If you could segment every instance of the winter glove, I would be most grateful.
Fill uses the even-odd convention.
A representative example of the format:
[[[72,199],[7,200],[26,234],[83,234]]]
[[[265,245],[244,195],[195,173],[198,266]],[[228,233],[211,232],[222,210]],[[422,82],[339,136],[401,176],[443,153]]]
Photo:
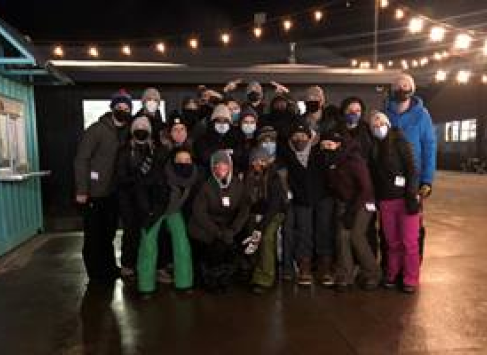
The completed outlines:
[[[252,234],[242,242],[242,245],[247,245],[247,246],[244,252],[247,255],[254,254],[257,250],[259,246],[262,237],[262,233],[260,231],[254,230]]]
[[[431,184],[425,183],[423,183],[420,185],[419,194],[422,199],[425,199],[429,197],[432,193],[432,188]]]
[[[344,229],[349,230],[350,230],[353,228],[355,216],[355,213],[349,209],[348,209],[342,214],[341,219],[341,221]]]
[[[414,215],[420,212],[420,207],[419,196],[418,196],[414,194],[409,194],[411,195],[407,195],[405,199],[406,209],[408,215]]]

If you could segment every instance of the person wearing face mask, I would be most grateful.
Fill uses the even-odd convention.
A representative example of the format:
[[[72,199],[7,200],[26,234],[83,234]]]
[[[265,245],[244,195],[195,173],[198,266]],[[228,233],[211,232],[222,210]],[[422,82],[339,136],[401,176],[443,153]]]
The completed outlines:
[[[243,229],[249,214],[249,204],[246,190],[243,182],[233,177],[233,164],[230,154],[225,150],[218,150],[211,157],[211,176],[199,189],[193,203],[189,227],[190,235],[196,241],[198,246],[201,274],[203,286],[210,292],[224,292],[230,284],[236,265],[237,236]]]
[[[296,111],[289,98],[282,94],[277,94],[272,100],[270,104],[270,109],[269,113],[265,114],[260,121],[260,127],[268,126],[273,127],[278,136],[277,139],[279,145],[286,145],[289,138],[289,129],[292,122],[297,118]]]
[[[386,243],[386,253],[387,265],[384,286],[391,289],[396,286],[399,275],[402,271],[403,291],[407,293],[414,293],[419,282],[419,253],[418,234],[420,217],[419,216],[419,200],[418,177],[415,167],[412,147],[405,139],[401,131],[396,128],[392,128],[387,116],[379,111],[372,115],[370,122],[370,127],[375,139],[373,154],[373,166],[371,170],[377,198],[380,205],[380,211],[381,223]]]
[[[250,168],[245,181],[251,204],[250,212],[251,214],[246,226],[247,236],[242,243],[245,249],[244,253],[248,255],[256,255],[253,273],[250,281],[253,293],[262,293],[274,285],[276,274],[276,268],[277,232],[284,218],[287,202],[285,189],[277,172],[274,160],[265,148],[259,147],[252,150],[250,157]]]
[[[259,117],[263,117],[265,109],[264,98],[264,94],[263,89],[260,83],[256,81],[251,81],[247,86],[246,90],[246,94],[247,98],[245,105],[249,105],[253,108]]]
[[[306,110],[303,116],[313,131],[318,134],[323,134],[335,128],[339,122],[336,114],[334,114],[337,109],[335,105],[326,105],[326,99],[324,91],[320,86],[312,86],[307,88],[305,96],[305,104]]]
[[[192,160],[191,153],[187,148],[175,148],[164,168],[164,180],[168,190],[167,197],[163,207],[146,227],[142,229],[142,236],[139,249],[137,267],[137,279],[138,291],[144,294],[150,294],[156,290],[156,276],[159,230],[164,225],[171,236],[171,244],[173,252],[174,272],[174,284],[177,290],[189,290],[193,285],[193,274],[191,248],[187,236],[185,219],[183,215],[183,209],[197,181],[198,171]]]
[[[202,167],[204,172],[209,172],[210,160],[211,155],[218,150],[226,149],[233,153],[236,145],[236,131],[231,124],[231,113],[227,106],[223,104],[219,104],[215,108],[213,112],[205,134],[198,139],[195,143],[196,162]]]
[[[367,241],[366,234],[371,216],[376,210],[374,192],[368,168],[360,153],[360,149],[357,142],[351,139],[347,130],[339,128],[322,136],[320,145],[324,153],[324,163],[326,174],[326,179],[337,201],[336,269],[335,284],[337,291],[344,291],[354,284],[354,256],[360,269],[359,282],[362,288],[366,290],[375,290],[380,280],[381,273]]]
[[[188,129],[188,132],[192,132],[196,124],[198,124],[199,120],[198,104],[195,98],[189,96],[183,98],[181,108],[181,113],[182,117],[181,117]]]
[[[238,127],[239,125],[241,111],[241,107],[237,100],[234,98],[229,96],[225,98],[224,102],[227,106],[229,109],[231,113],[232,124],[234,127]]]
[[[271,161],[274,162],[277,156],[277,150],[278,146],[277,143],[277,139],[278,135],[275,129],[271,126],[264,126],[258,130],[257,138],[257,146],[265,149],[268,154]]]
[[[390,120],[392,127],[399,128],[403,133],[406,139],[413,147],[415,166],[419,175],[420,193],[423,202],[431,195],[433,182],[436,169],[436,153],[437,147],[436,136],[431,117],[428,111],[424,106],[422,99],[415,95],[416,87],[413,77],[407,74],[401,74],[394,81],[392,85],[392,92],[386,103],[385,113]],[[420,245],[420,257],[422,260],[424,248],[424,241],[426,232],[421,217],[421,225],[419,233]]]
[[[183,147],[183,146],[189,149],[192,147],[192,140],[188,134],[188,127],[182,115],[175,111],[171,113],[168,119],[166,128],[163,134],[162,142],[162,146],[169,151],[171,151],[176,148]]]
[[[294,270],[293,265],[295,259],[298,265],[298,273],[296,281],[299,285],[308,286],[312,284],[314,280],[312,272],[314,262],[316,269],[316,282],[325,286],[333,286],[333,280],[331,272],[334,250],[334,230],[333,215],[335,203],[330,191],[328,190],[320,158],[320,148],[315,138],[316,134],[310,129],[305,120],[299,119],[292,124],[290,138],[287,146],[282,147],[280,157],[281,163],[286,169],[286,174],[288,182],[290,203],[291,207],[286,216],[286,222],[288,226],[284,234],[283,248],[284,254],[284,272],[292,274]]]
[[[141,99],[142,103],[142,107],[134,116],[134,118],[141,116],[147,117],[150,121],[152,128],[152,139],[154,144],[158,145],[161,143],[162,133],[165,127],[160,110],[161,96],[159,91],[156,88],[150,87],[145,89],[142,95]]]
[[[120,148],[127,139],[128,135],[127,127],[131,120],[132,101],[130,95],[124,91],[120,91],[113,96],[110,105],[111,111],[105,114],[95,123],[86,130],[79,145],[74,164],[76,195],[76,202],[82,207],[83,215],[84,244],[82,254],[87,274],[90,280],[102,282],[111,282],[120,275],[120,270],[116,265],[113,242],[117,226],[118,216],[115,176],[116,160]]]
[[[242,179],[247,171],[250,151],[255,148],[258,122],[258,117],[256,112],[250,107],[248,106],[243,108],[240,114],[238,130],[236,132],[236,140],[233,158],[236,176]]]

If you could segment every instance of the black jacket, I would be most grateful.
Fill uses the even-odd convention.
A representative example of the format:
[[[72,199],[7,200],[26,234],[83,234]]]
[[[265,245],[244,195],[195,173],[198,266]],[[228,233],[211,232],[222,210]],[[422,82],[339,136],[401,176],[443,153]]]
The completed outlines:
[[[192,173],[187,179],[176,174],[172,161],[167,162],[164,170],[165,176],[169,190],[168,203],[164,214],[171,214],[182,210],[185,205],[190,198],[193,187],[197,184],[198,178],[198,171],[195,165]]]
[[[78,147],[78,151],[74,163],[76,194],[85,194],[91,197],[105,197],[114,192],[115,186],[115,182],[114,175],[118,152],[120,148],[126,140],[128,135],[128,127],[117,128],[113,122],[112,113],[108,112],[101,117],[99,121],[90,126],[85,133]]]
[[[205,134],[198,139],[194,144],[194,148],[196,159],[197,164],[205,169],[209,169],[210,159],[212,154],[218,150],[231,150],[232,154],[236,146],[236,129],[232,127],[230,129],[225,135],[221,135],[214,131],[213,126],[211,122]]]
[[[189,231],[192,238],[207,243],[211,243],[215,240],[223,238],[223,234],[229,233],[233,236],[237,235],[243,228],[248,219],[250,206],[244,183],[234,178],[228,187],[223,189],[219,186],[212,176],[211,178],[202,185],[197,194],[193,203],[192,214],[189,225]]]
[[[161,145],[162,133],[164,132],[166,125],[162,120],[162,116],[159,109],[152,115],[148,113],[142,108],[134,115],[134,119],[141,116],[146,116],[149,120],[151,124],[152,132],[152,139],[156,145]]]
[[[360,120],[357,127],[347,130],[350,136],[358,145],[360,149],[360,153],[368,165],[370,166],[372,160],[372,156],[373,138],[369,128],[367,124],[361,120]]]
[[[244,133],[239,130],[237,130],[235,136],[236,137],[234,151],[232,155],[232,159],[234,163],[235,173],[237,174],[241,173],[245,174],[249,168],[249,159],[251,150],[256,146],[256,138],[247,138]]]
[[[379,200],[385,200],[401,198],[408,196],[414,196],[417,194],[419,181],[417,172],[415,168],[412,146],[406,140],[402,132],[397,129],[391,129],[388,135],[383,141],[375,140],[372,150],[372,157],[371,172],[375,187],[376,195]]]

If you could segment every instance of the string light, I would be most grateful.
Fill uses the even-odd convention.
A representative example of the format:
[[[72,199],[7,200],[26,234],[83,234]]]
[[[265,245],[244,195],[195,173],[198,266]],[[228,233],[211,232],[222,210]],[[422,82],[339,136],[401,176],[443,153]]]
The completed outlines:
[[[487,75],[485,74],[483,74],[481,78],[481,80],[483,84],[487,84]]]
[[[447,77],[447,72],[441,69],[437,71],[435,75],[435,80],[438,82],[442,82],[446,81]]]
[[[352,59],[351,61],[351,65],[352,67],[356,67],[358,64],[358,60],[356,59]]]
[[[283,27],[286,32],[289,32],[293,25],[292,21],[288,19],[283,21]]]
[[[454,46],[455,49],[460,50],[465,50],[469,49],[472,41],[472,37],[468,34],[464,33],[460,34],[458,34],[455,39]]]
[[[130,46],[126,45],[125,44],[122,48],[122,53],[127,56],[130,56],[131,54],[131,50]]]
[[[433,56],[433,60],[434,59],[437,61],[441,61],[443,59],[443,55],[439,52],[435,52]]]
[[[253,31],[254,35],[256,38],[260,38],[262,35],[263,31],[261,27],[254,27]]]
[[[221,41],[222,41],[224,45],[228,45],[230,42],[231,38],[229,33],[224,33],[222,34],[221,35]]]
[[[389,1],[387,0],[380,0],[380,7],[383,9],[388,7],[389,5]]]
[[[317,22],[321,22],[323,18],[323,12],[321,10],[318,10],[314,11],[314,20]]]
[[[404,70],[408,70],[409,68],[409,66],[407,60],[402,60],[401,63],[401,65]]]
[[[88,50],[88,54],[92,57],[97,57],[99,56],[99,52],[97,48],[94,46],[90,46]]]
[[[446,50],[445,49],[442,53],[443,60],[444,59],[445,59],[449,57],[450,55],[448,51]]]
[[[161,53],[165,53],[166,49],[166,47],[164,43],[160,42],[161,43],[157,43],[156,48],[157,51]]]
[[[384,71],[385,67],[384,69],[384,64],[382,63],[378,63],[377,66],[377,70],[380,71]]]
[[[457,77],[456,78],[458,83],[461,84],[466,84],[469,82],[471,74],[471,72],[466,70],[461,70],[457,73]]]
[[[429,63],[429,59],[427,57],[423,57],[422,59],[421,57],[420,64],[422,66],[424,66],[428,64]]]
[[[391,59],[389,62],[388,60],[388,65],[389,67],[393,67],[394,63]]]
[[[424,20],[420,17],[414,17],[410,19],[409,26],[409,31],[414,34],[419,33],[423,30],[424,22]]]
[[[486,56],[487,56],[487,38],[484,42],[484,45],[482,51],[483,51],[483,55]]]
[[[439,26],[435,26],[431,28],[429,37],[432,42],[440,42],[444,40],[446,31],[444,27]]]
[[[199,45],[198,39],[196,38],[190,38],[188,42],[190,48],[194,50],[198,49]]]
[[[405,14],[404,10],[403,10],[399,8],[397,10],[396,8],[395,14],[395,18],[398,20],[400,20],[404,18]]]
[[[53,54],[57,57],[63,57],[64,55],[64,51],[62,47],[60,46],[56,46],[53,51]]]

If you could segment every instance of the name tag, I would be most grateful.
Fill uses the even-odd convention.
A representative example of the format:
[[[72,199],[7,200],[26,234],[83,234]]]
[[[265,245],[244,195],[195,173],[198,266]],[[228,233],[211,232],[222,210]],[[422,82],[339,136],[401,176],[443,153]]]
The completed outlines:
[[[230,197],[224,196],[226,197],[222,197],[222,205],[225,207],[229,207],[230,205]]]
[[[400,187],[405,187],[406,183],[406,178],[403,176],[396,176],[395,181],[395,186]]]
[[[376,207],[374,203],[366,203],[365,207],[368,212],[376,212]]]
[[[93,180],[99,180],[99,173],[94,171],[91,171],[90,176],[92,181]]]
[[[288,200],[292,200],[293,199],[293,195],[291,191],[288,191],[287,196]]]

